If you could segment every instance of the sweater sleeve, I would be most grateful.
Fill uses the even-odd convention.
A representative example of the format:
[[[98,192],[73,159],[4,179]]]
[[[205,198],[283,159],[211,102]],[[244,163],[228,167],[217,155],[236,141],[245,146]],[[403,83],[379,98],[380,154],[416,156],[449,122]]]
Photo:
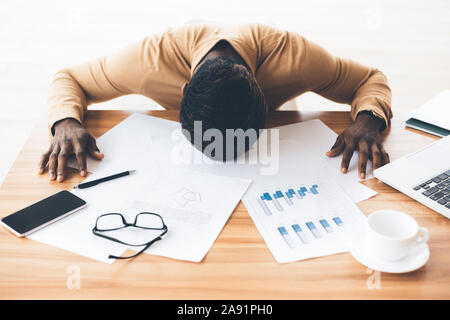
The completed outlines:
[[[296,43],[303,43],[303,60],[301,63],[302,75],[303,81],[308,89],[326,98],[336,102],[350,104],[352,118],[354,121],[358,113],[365,110],[374,112],[378,116],[383,119],[387,128],[392,117],[391,104],[391,91],[386,77],[380,70],[362,65],[354,61],[334,56],[321,47],[303,38]]]
[[[53,134],[53,125],[58,121],[67,118],[72,118],[82,123],[88,104],[103,102],[123,95],[130,94],[140,93],[142,81],[144,80],[146,70],[149,59],[145,57],[146,48],[150,39],[146,38],[145,40],[131,45],[117,53],[107,57],[99,58],[77,66],[63,69],[57,72],[51,84],[47,101],[49,105],[48,120],[49,128]]]

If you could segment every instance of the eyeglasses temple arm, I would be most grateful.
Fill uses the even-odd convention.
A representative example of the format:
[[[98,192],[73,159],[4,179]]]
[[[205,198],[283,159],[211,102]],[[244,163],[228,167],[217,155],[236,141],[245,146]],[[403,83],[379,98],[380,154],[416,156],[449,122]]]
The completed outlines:
[[[139,255],[149,248],[152,244],[162,239],[162,236],[159,236],[150,242],[141,250],[135,254],[131,256],[124,257],[120,257],[112,255],[110,255],[109,254],[108,259],[128,259],[133,258]]]

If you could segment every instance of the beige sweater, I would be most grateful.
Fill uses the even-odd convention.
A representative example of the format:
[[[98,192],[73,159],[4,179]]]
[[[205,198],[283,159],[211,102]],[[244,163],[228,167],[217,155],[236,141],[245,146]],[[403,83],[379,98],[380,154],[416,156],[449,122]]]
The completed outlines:
[[[250,24],[230,27],[222,27],[210,25],[192,25],[168,30],[162,34],[150,36],[137,43],[133,44],[113,55],[93,60],[86,63],[59,71],[51,84],[49,98],[49,129],[56,121],[66,118],[74,118],[82,123],[88,105],[104,101],[128,94],[140,94],[148,97],[168,109],[178,109],[182,98],[181,88],[184,83],[189,81],[195,68],[200,61],[219,40],[226,40],[244,60],[251,69],[263,91],[269,108],[273,110],[289,100],[307,91],[311,91],[336,102],[350,104],[353,120],[361,110],[371,110],[384,119],[387,126],[392,114],[390,107],[391,93],[386,78],[381,71],[360,64],[353,61],[333,56],[321,47],[298,34],[259,24]]]

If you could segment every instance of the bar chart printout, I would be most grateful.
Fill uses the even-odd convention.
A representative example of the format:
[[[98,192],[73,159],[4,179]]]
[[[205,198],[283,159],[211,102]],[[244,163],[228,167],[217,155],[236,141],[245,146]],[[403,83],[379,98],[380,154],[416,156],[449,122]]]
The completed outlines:
[[[251,216],[275,258],[279,262],[290,262],[315,257],[348,251],[348,241],[352,234],[361,228],[365,218],[363,214],[337,185],[329,181],[313,182],[308,183],[273,186],[269,185],[257,191],[249,192],[245,195],[243,200]]]
[[[283,211],[285,210],[284,206],[294,206],[295,204],[293,200],[296,199],[302,199],[308,195],[308,194],[317,195],[319,194],[318,185],[314,184],[308,188],[306,187],[300,187],[297,192],[290,188],[285,191],[275,190],[273,193],[269,192],[264,192],[257,200],[259,204],[264,211],[268,216],[272,215],[272,210],[268,207],[273,206],[274,211]],[[280,204],[281,199],[284,199],[284,204],[282,201]]]
[[[295,246],[294,242],[293,241],[290,237],[285,227],[278,227],[278,230],[285,241],[289,248],[294,248]]]

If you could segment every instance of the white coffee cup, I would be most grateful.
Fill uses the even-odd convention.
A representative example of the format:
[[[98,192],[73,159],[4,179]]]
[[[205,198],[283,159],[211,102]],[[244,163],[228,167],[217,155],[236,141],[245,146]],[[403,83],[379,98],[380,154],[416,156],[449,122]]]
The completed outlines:
[[[403,212],[391,210],[382,210],[373,212],[368,216],[365,233],[365,243],[368,254],[376,258],[388,261],[394,261],[399,260],[407,256],[414,247],[420,244],[428,242],[429,237],[429,233],[427,229],[423,227],[419,227],[415,219]]]

